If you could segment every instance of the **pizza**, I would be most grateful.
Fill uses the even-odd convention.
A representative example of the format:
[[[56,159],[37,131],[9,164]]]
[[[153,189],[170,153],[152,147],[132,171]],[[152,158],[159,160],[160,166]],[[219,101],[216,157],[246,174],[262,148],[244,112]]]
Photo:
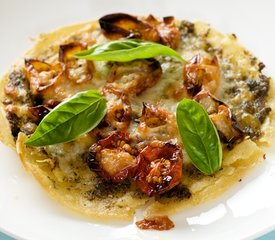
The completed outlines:
[[[105,15],[99,20],[61,28],[49,34],[42,34],[35,44],[2,78],[0,83],[1,119],[0,137],[2,142],[16,150],[25,169],[32,174],[49,194],[63,205],[90,218],[113,219],[131,219],[138,208],[144,207],[144,216],[152,217],[168,215],[217,197],[242,180],[250,169],[265,158],[263,147],[270,145],[274,130],[274,92],[272,79],[263,73],[265,65],[239,44],[236,35],[220,33],[207,24],[199,21],[178,20],[173,17],[158,18],[154,16],[142,17],[121,13]],[[186,113],[177,114],[181,106],[186,106]],[[207,158],[211,163],[203,163],[201,159]],[[89,107],[79,111],[82,105]],[[200,112],[199,121],[195,118]]]

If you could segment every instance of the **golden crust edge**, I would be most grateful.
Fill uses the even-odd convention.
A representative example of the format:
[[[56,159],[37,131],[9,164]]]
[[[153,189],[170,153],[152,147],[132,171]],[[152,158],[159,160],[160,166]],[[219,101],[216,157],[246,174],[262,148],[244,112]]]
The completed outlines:
[[[23,133],[19,133],[18,139],[16,143],[16,148],[21,161],[23,165],[25,170],[33,175],[40,185],[53,199],[74,212],[74,213],[79,215],[84,216],[89,219],[99,221],[105,222],[109,220],[119,219],[120,220],[128,220],[128,221],[132,219],[136,209],[140,206],[142,206],[146,203],[147,199],[140,199],[140,201],[137,200],[132,202],[134,207],[128,209],[124,208],[117,212],[116,209],[111,209],[107,211],[104,207],[105,201],[101,205],[98,201],[98,205],[92,206],[86,208],[81,202],[82,200],[80,194],[76,194],[73,192],[69,194],[65,187],[60,191],[56,190],[52,181],[50,180],[52,177],[49,172],[43,171],[35,162],[37,156],[35,151],[28,150],[28,147],[24,143],[27,138]]]

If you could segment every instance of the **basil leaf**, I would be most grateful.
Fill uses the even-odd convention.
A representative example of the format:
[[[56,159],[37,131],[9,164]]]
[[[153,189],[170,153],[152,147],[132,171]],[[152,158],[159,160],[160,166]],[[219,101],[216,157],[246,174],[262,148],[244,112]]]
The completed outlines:
[[[185,149],[193,164],[202,172],[207,175],[211,175],[220,169],[221,165],[222,157],[222,150],[220,141],[218,133],[214,125],[210,119],[207,113],[201,105],[193,100],[187,99],[183,99],[177,106],[176,114],[177,122],[181,138]]]
[[[124,40],[111,41],[106,43],[95,45],[91,49],[80,52],[73,55],[77,58],[96,61],[111,61],[124,62],[131,61],[137,59],[143,59],[150,58],[158,56],[167,56],[174,57],[182,62],[186,61],[174,50],[168,47],[158,43],[146,41],[144,41],[137,39],[126,39]]]
[[[90,91],[81,92],[75,95],[61,103],[48,114],[42,120],[36,130],[32,135],[25,143],[25,144],[33,146],[43,146],[66,142],[73,140],[77,138],[83,134],[88,132],[94,128],[98,125],[105,115],[107,110],[105,98],[101,94],[95,90],[88,90]]]

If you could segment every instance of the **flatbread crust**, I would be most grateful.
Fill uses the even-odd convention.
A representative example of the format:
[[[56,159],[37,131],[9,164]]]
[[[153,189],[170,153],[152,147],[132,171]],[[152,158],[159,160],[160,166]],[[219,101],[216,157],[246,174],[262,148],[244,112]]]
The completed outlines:
[[[222,169],[212,176],[188,177],[184,176],[182,182],[190,191],[192,196],[183,200],[171,199],[158,199],[150,202],[150,198],[142,194],[137,194],[135,189],[129,188],[120,192],[115,196],[106,196],[105,199],[100,198],[88,199],[84,192],[88,192],[93,184],[93,175],[90,170],[80,163],[79,168],[79,174],[83,176],[89,175],[89,185],[67,182],[63,181],[63,174],[57,170],[52,168],[53,159],[50,159],[37,148],[27,147],[24,143],[27,137],[24,133],[20,132],[15,145],[9,123],[5,117],[3,101],[5,97],[4,88],[8,81],[8,77],[13,69],[22,66],[24,62],[22,57],[2,79],[0,83],[0,99],[1,109],[0,120],[1,124],[0,133],[0,138],[3,143],[11,147],[15,148],[26,170],[32,174],[52,197],[63,205],[90,218],[111,219],[109,218],[131,219],[135,213],[136,209],[147,204],[144,215],[161,215],[174,213],[184,208],[196,206],[196,205],[219,196],[245,176],[249,170],[264,159],[264,153],[261,147],[270,144],[272,140],[274,131],[274,110],[269,114],[262,126],[262,136],[255,142],[247,138],[238,144],[230,151],[225,149],[223,158]],[[47,56],[47,52],[56,51],[61,42],[64,43],[72,35],[76,35],[84,33],[88,31],[92,31],[98,27],[98,21],[86,23],[65,27],[48,34],[41,35],[32,49],[24,55],[24,58],[39,58],[42,54],[49,63],[56,61],[56,57]],[[231,58],[235,57],[243,60],[243,68],[250,67],[245,53],[245,49],[230,35],[224,35],[211,28],[207,24],[200,22],[195,22],[195,30],[198,35],[203,35],[209,30],[208,39],[213,47],[221,48],[226,55]],[[267,101],[267,105],[274,109],[275,105],[273,84],[271,84]],[[191,58],[193,53],[187,50],[184,57],[187,59]]]

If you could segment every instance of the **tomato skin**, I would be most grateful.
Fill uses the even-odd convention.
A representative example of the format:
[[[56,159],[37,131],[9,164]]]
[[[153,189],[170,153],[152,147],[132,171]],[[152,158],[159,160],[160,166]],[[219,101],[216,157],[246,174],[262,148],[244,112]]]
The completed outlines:
[[[229,107],[223,102],[219,100],[208,91],[206,90],[202,90],[196,95],[195,95],[193,99],[198,102],[204,107],[208,114],[218,131],[221,141],[226,144],[228,148],[231,148],[234,143],[240,139],[244,137],[243,129],[241,125],[237,120],[235,116],[231,111]]]
[[[155,216],[153,217],[146,217],[145,219],[136,222],[137,227],[144,230],[150,229],[162,231],[165,230],[169,230],[175,227],[174,223],[167,217],[169,216]]]
[[[195,55],[185,66],[183,70],[184,86],[191,98],[203,89],[208,91],[213,94],[216,92],[219,87],[221,79],[220,74],[220,69],[217,57],[215,57],[212,59],[198,55]]]
[[[130,139],[129,134],[125,132],[117,132],[105,138],[100,140],[94,144],[90,147],[89,154],[87,159],[87,163],[90,169],[95,172],[105,180],[110,182],[117,183],[122,183],[125,179],[132,178],[135,174],[138,163],[137,162],[136,155],[137,151],[129,145]]]
[[[114,62],[107,80],[106,87],[108,89],[113,89],[127,95],[130,94],[134,94],[138,95],[148,88],[154,86],[158,82],[161,77],[162,73],[162,69],[160,63],[153,58],[148,59],[135,60],[128,62]]]
[[[153,141],[146,147],[141,151],[137,158],[138,164],[137,175],[136,173],[135,181],[140,190],[150,196],[163,193],[168,191],[177,185],[181,182],[182,174],[182,152],[180,146],[169,142]]]
[[[127,95],[123,94],[122,92],[112,88],[104,88],[103,90],[103,94],[107,100],[107,104],[108,110],[105,117],[105,120],[108,125],[111,126],[118,131],[122,132],[127,130],[130,124],[132,111],[131,105]],[[114,101],[108,99],[113,99],[113,98],[117,99]]]

